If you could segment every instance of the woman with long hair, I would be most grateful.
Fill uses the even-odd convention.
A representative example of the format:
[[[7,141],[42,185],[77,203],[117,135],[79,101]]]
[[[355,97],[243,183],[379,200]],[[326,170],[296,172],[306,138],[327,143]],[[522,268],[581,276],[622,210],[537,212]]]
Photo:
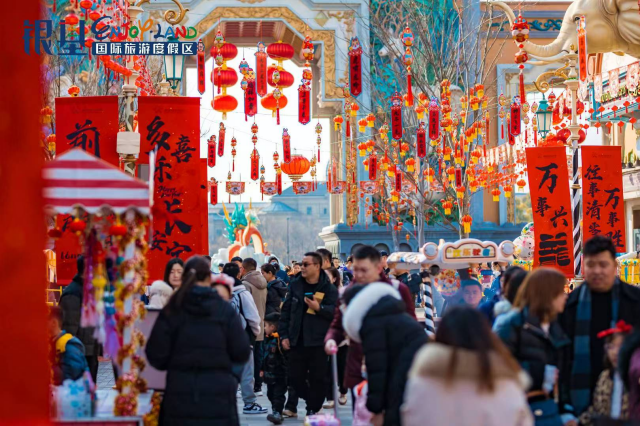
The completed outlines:
[[[185,263],[182,282],[156,320],[145,350],[149,363],[158,370],[167,371],[166,387],[160,413],[160,425],[189,425],[212,424],[230,426],[239,424],[235,395],[238,384],[237,380],[232,374],[232,364],[240,364],[248,361],[251,349],[239,317],[231,306],[220,297],[211,287],[211,274],[208,261],[200,256],[194,256]]]
[[[565,411],[555,402],[554,393],[563,359],[563,351],[569,345],[570,341],[556,320],[558,315],[563,311],[567,297],[564,291],[566,280],[565,276],[557,270],[549,268],[540,268],[529,274],[520,288],[515,299],[514,310],[506,314],[501,322],[496,323],[495,331],[509,349],[511,353],[531,376],[532,385],[527,394],[528,400],[536,419],[536,424],[553,425],[561,425],[573,418],[571,414],[561,415],[559,411]]]
[[[493,425],[528,426],[533,425],[533,420],[526,401],[525,392],[528,380],[520,367],[500,340],[492,333],[487,320],[477,309],[462,305],[451,307],[444,316],[436,332],[435,341],[426,345],[417,353],[411,368],[405,391],[405,401],[401,409],[403,426],[429,425],[438,426]]]
[[[171,258],[167,263],[165,268],[164,277],[164,282],[169,285],[175,290],[181,285],[182,281],[182,277],[184,270],[184,262],[179,258]]]

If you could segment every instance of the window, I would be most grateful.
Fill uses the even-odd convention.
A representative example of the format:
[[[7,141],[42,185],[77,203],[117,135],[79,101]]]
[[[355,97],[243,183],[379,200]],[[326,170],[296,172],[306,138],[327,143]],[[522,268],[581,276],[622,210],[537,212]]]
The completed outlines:
[[[327,208],[324,208],[323,210],[323,214],[326,215],[327,213]]]
[[[312,213],[312,207],[307,207],[306,212],[307,215],[311,215]]]

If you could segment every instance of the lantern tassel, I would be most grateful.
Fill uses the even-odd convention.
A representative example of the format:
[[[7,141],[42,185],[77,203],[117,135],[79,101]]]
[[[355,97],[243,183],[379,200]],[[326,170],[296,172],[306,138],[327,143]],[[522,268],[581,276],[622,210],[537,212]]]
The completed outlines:
[[[501,125],[501,139],[504,139],[504,120],[503,118]]]
[[[235,171],[235,157],[232,161],[232,171]]]
[[[524,75],[523,70],[520,70],[519,77],[520,98],[520,102],[523,103],[526,101],[525,89],[524,82]]]
[[[318,147],[318,164],[321,160],[320,159],[320,150]]]
[[[276,110],[277,124],[280,125],[280,115],[279,108],[278,106]]]
[[[407,75],[407,106],[413,106],[413,102],[412,83],[412,78],[410,68]]]
[[[538,132],[534,131],[534,144],[537,148],[538,145],[537,140],[537,133]]]

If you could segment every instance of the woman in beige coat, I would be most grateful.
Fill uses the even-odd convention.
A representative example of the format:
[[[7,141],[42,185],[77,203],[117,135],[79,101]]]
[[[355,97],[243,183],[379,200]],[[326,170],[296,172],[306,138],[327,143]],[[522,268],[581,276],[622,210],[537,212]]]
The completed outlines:
[[[524,393],[530,380],[497,337],[492,333],[488,323],[479,311],[465,306],[453,307],[444,317],[436,333],[436,342],[425,345],[417,354],[412,365],[405,391],[404,403],[401,409],[403,426],[498,426],[533,426],[533,419]]]

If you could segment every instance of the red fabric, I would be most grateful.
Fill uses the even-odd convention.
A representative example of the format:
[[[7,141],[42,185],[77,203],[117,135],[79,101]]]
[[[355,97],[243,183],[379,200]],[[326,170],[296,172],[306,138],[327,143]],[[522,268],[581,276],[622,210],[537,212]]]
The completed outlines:
[[[354,387],[364,380],[361,373],[363,357],[362,346],[354,341],[350,341],[347,357],[344,378],[344,386],[350,389]],[[325,343],[329,340],[333,340],[339,344],[347,338],[343,328],[342,321],[343,316],[338,304],[335,310],[334,318],[325,337]],[[415,305],[410,290],[404,283],[398,282],[398,289],[408,312],[414,319],[417,319],[415,312]],[[391,280],[383,274],[380,278],[380,281],[393,285]]]
[[[1,108],[0,141],[2,148],[0,163],[4,185],[0,194],[0,219],[4,226],[0,246],[0,262],[3,272],[2,296],[0,300],[0,323],[5,324],[2,334],[7,346],[3,352],[0,367],[2,382],[0,389],[0,425],[49,425],[49,384],[50,374],[48,364],[47,308],[44,302],[46,285],[43,250],[46,232],[43,215],[42,180],[43,153],[39,143],[41,126],[39,122],[40,101],[42,97],[39,74],[41,57],[33,52],[28,56],[24,51],[24,44],[17,41],[15,35],[24,33],[24,20],[32,22],[39,19],[40,1],[28,0],[15,7],[6,8],[2,33],[5,40],[12,39],[3,46],[3,63],[15,65],[1,67],[0,78],[18,90],[6,90]]]

